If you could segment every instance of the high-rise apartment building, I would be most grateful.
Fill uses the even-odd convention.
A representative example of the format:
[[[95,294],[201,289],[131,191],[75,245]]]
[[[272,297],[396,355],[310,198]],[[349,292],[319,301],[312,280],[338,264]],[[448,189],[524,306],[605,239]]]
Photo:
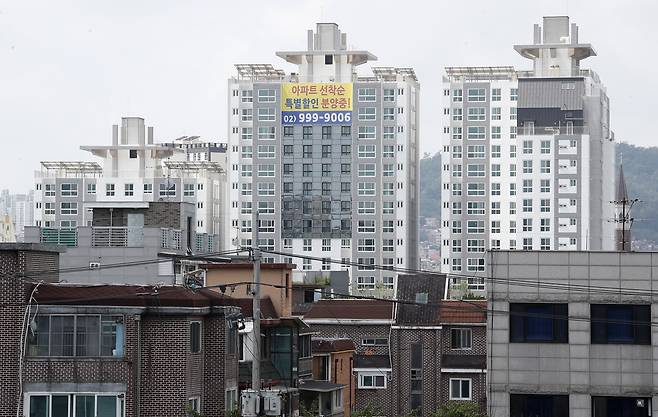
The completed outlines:
[[[307,50],[276,52],[278,56],[299,67],[297,72],[288,74],[267,64],[236,64],[238,75],[228,81],[229,192],[231,205],[226,215],[234,230],[227,244],[250,246],[252,233],[252,210],[258,209],[260,217],[259,239],[262,249],[310,255],[324,260],[294,259],[299,271],[350,271],[352,291],[367,291],[381,288],[393,290],[396,274],[392,271],[374,269],[373,265],[408,268],[416,268],[418,264],[418,155],[419,83],[411,68],[374,67],[370,76],[357,76],[356,67],[376,59],[370,52],[347,49],[346,35],[333,23],[318,23],[315,32],[308,30]],[[332,263],[329,259],[357,262],[357,267]],[[264,260],[272,262],[278,257],[266,254]]]
[[[580,61],[596,54],[590,44],[579,43],[577,25],[569,23],[568,16],[544,17],[542,27],[535,25],[533,44],[514,47],[522,56],[533,60],[533,71],[518,71],[511,67],[447,67],[444,79],[444,122],[442,160],[442,271],[473,276],[484,275],[486,250],[602,250],[614,248],[614,225],[611,221],[614,215],[614,136],[609,125],[609,101],[604,87],[594,72],[580,67]],[[483,289],[483,280],[469,279],[470,289]]]
[[[0,215],[6,215],[9,217],[2,220],[6,222],[8,218],[12,225],[11,230],[14,235],[11,241],[23,241],[24,237],[24,227],[33,225],[35,212],[34,195],[34,191],[24,194],[11,194],[8,189],[0,191]],[[8,228],[4,230],[7,232]]]

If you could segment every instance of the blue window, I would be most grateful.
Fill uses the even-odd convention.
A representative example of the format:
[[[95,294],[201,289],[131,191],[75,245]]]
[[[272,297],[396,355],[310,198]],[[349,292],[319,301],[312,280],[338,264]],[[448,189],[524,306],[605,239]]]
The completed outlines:
[[[602,304],[591,304],[591,344],[632,344],[647,345],[651,344],[650,305],[624,305]]]
[[[515,343],[568,343],[568,304],[526,303],[510,303],[510,342]]]

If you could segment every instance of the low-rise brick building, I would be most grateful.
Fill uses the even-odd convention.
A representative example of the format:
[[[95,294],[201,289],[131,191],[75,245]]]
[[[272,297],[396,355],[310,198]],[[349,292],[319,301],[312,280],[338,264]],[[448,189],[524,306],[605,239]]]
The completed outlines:
[[[419,416],[428,415],[449,401],[472,401],[478,403],[484,411],[486,404],[486,303],[479,301],[457,301],[443,300],[446,278],[440,274],[399,276],[396,301],[364,299],[329,299],[317,301],[303,319],[323,337],[346,337],[352,339],[356,346],[354,369],[356,387],[354,409],[358,410],[371,405],[383,415],[394,417],[407,414],[414,410]]]
[[[240,315],[239,308],[228,305],[226,298],[210,290],[192,290],[181,287],[165,286],[99,285],[91,286],[44,282],[43,277],[54,277],[54,273],[30,273],[30,269],[56,271],[58,252],[41,245],[27,245],[13,248],[0,247],[0,272],[6,276],[2,281],[3,325],[7,327],[0,337],[1,345],[8,358],[0,371],[0,416],[60,417],[85,416],[109,417],[186,416],[190,407],[207,416],[224,416],[226,410],[236,407],[238,380],[237,344],[237,319]]]

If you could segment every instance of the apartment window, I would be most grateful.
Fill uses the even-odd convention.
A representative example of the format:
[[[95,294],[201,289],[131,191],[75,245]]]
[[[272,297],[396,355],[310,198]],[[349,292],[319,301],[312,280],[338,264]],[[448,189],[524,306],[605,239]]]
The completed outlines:
[[[321,138],[324,139],[331,139],[332,135],[332,126],[322,126],[321,133]]]
[[[460,145],[456,145],[452,147],[452,158],[462,158],[462,146]]]
[[[533,145],[531,140],[524,140],[523,143],[523,154],[532,154],[533,152]]]
[[[127,196],[133,196],[134,194],[134,185],[132,184],[124,184],[124,195]]]
[[[122,357],[124,353],[124,326],[122,316],[100,315],[38,315],[35,320],[36,324],[34,331],[30,331],[28,335],[28,347],[27,351],[29,356],[61,356],[94,357],[103,356],[108,357]]]
[[[395,89],[384,89],[384,94],[383,101],[386,102],[394,102],[395,100]]]
[[[343,156],[347,156],[351,155],[351,145],[341,145],[341,155]]]
[[[283,175],[293,175],[294,171],[294,166],[293,164],[289,164],[285,163],[287,164],[283,164]]]
[[[491,139],[501,139],[501,127],[499,126],[492,126],[491,129]]]
[[[394,250],[394,240],[392,239],[383,239],[382,244],[382,251],[385,252],[393,252]]]
[[[452,196],[461,196],[462,194],[462,184],[460,183],[455,183],[453,184],[452,185]]]
[[[647,345],[651,345],[651,316],[650,305],[591,304],[590,308],[591,316],[591,344],[624,344]]]
[[[484,126],[469,126],[467,131],[468,139],[486,139],[486,131]]]
[[[501,176],[501,165],[499,164],[492,164],[491,167],[491,176],[493,177],[497,177]]]
[[[365,289],[370,290],[375,289],[375,277],[373,276],[361,276],[357,277],[357,289]],[[363,258],[358,258],[361,259]]]
[[[262,126],[258,128],[258,138],[261,140],[272,140],[276,138],[276,127],[272,126],[268,127],[262,127]]]
[[[463,112],[461,108],[454,108],[452,112],[453,112],[453,115],[452,120],[455,121],[462,121],[462,116]]]
[[[332,146],[330,145],[322,145],[321,152],[322,158],[330,158],[332,154]]]
[[[351,126],[341,126],[341,137],[347,137],[351,136]]]
[[[286,137],[292,137],[294,134],[294,126],[284,126],[283,129],[283,136]]]
[[[452,176],[455,177],[461,177],[462,175],[462,165],[460,164],[456,164],[452,166]]]
[[[493,234],[497,234],[501,232],[500,225],[501,222],[499,221],[491,221],[491,227],[490,232]]]
[[[540,202],[540,212],[549,212],[551,211],[550,204],[551,199],[541,199]]]
[[[486,154],[485,146],[483,145],[469,145],[467,148],[467,156],[468,158],[479,159],[485,158]]]
[[[531,179],[524,179],[523,181],[523,185],[522,189],[524,193],[528,193],[532,192],[533,188],[533,180]]]
[[[259,108],[258,111],[258,121],[274,121],[276,120],[275,109],[273,108],[268,107],[264,108]]]
[[[467,202],[467,214],[472,215],[484,215],[485,213],[485,202],[476,202],[471,201]]]
[[[259,89],[258,92],[258,101],[262,103],[265,102],[275,102],[276,100],[276,96],[275,89]]]
[[[274,196],[275,194],[275,184],[273,183],[259,183],[258,186],[258,195],[261,196]]]
[[[484,196],[485,194],[485,184],[483,183],[468,183],[467,188],[467,195],[470,196]]]
[[[492,107],[491,110],[491,120],[493,121],[497,120],[501,120],[501,108],[499,107]]]
[[[375,139],[376,137],[376,127],[374,126],[359,126],[358,131],[358,138],[361,139]]]
[[[375,183],[371,182],[362,182],[358,183],[358,195],[361,196],[371,196],[375,195]]]
[[[60,195],[63,197],[77,197],[78,195],[78,184],[72,183],[62,183],[60,186]]]
[[[258,176],[261,177],[274,177],[275,175],[275,165],[273,164],[262,164],[258,165]]]
[[[484,177],[485,175],[485,164],[468,164],[467,167],[467,176],[470,177]]]
[[[468,239],[467,242],[467,252],[472,253],[483,253],[485,250],[485,246],[484,239]]]
[[[533,239],[531,238],[523,238],[523,245],[522,249],[525,250],[533,250]]]
[[[241,158],[243,158],[248,159],[253,157],[253,147],[251,146],[242,146],[241,149]],[[291,148],[291,154],[292,152],[292,147],[290,144]]]
[[[551,228],[550,223],[551,218],[544,218],[540,219],[540,231],[543,232],[550,232]]]
[[[463,93],[462,89],[454,89],[453,92],[453,102],[462,102],[462,97]]]
[[[516,195],[516,183],[510,183],[509,186],[509,195],[512,196]]]
[[[374,107],[362,107],[358,109],[358,120],[361,121],[372,121],[376,120],[376,108]]]
[[[115,184],[106,184],[106,196],[115,196]]]
[[[471,378],[450,378],[449,382],[450,384],[450,400],[471,400]]]
[[[102,417],[107,416],[123,416],[125,411],[125,395],[113,393],[87,393],[83,394],[65,393],[60,393],[56,394],[26,394],[29,398],[26,402],[26,406],[25,415],[32,417],[73,417],[74,404],[76,411],[75,416],[98,416]]]
[[[375,250],[375,240],[373,239],[358,239],[357,244],[357,250],[361,252],[374,252]]]
[[[543,154],[550,154],[551,148],[551,142],[548,140],[542,140],[540,143],[540,153]]]
[[[510,126],[510,139],[515,139],[517,136],[517,126]]]
[[[390,177],[394,176],[395,166],[395,164],[383,164],[383,169],[382,169],[384,178],[385,177]]]
[[[245,164],[241,165],[241,176],[244,177],[250,177],[252,176],[253,166],[250,164]]]
[[[245,127],[241,128],[241,139],[244,140],[252,140],[253,136],[253,128],[249,127]]]
[[[484,225],[484,220],[468,220],[467,223],[467,232],[470,234],[480,234],[484,233],[485,226]]]
[[[523,160],[523,173],[528,174],[529,172],[529,174],[533,173],[533,161],[531,160]]]
[[[191,321],[190,324],[190,353],[200,353],[202,344],[201,339],[202,338],[201,331],[201,321]]]
[[[551,171],[551,161],[549,160],[541,160],[540,163],[540,173],[550,173]]]
[[[241,95],[241,101],[244,103],[249,103],[253,102],[253,90],[242,90]]]
[[[321,176],[323,177],[327,177],[331,176],[331,164],[328,164],[325,163],[321,164]]]
[[[468,94],[468,101],[471,102],[482,102],[486,101],[486,89],[484,88],[470,88],[467,90]]]
[[[376,101],[376,89],[374,88],[359,88],[358,91],[358,101],[363,102],[372,102]]]
[[[515,343],[568,343],[568,304],[528,303],[510,303],[510,342]]]
[[[547,180],[542,179],[541,181],[540,179],[540,192],[545,193],[549,193],[550,191],[550,180],[546,179]]]
[[[184,184],[183,189],[183,195],[186,197],[194,197],[195,193],[195,184],[193,184],[187,183],[189,184]]]
[[[484,107],[470,107],[472,108],[468,108],[468,115],[467,120],[470,121],[485,121],[486,119],[486,111]]]
[[[43,203],[44,210],[43,213],[45,215],[55,215],[56,213],[55,207],[55,203],[50,202],[47,202]]]
[[[523,199],[523,207],[522,211],[525,212],[532,212],[533,210],[533,200],[531,199]]]
[[[252,121],[253,119],[253,109],[242,109],[241,112],[241,121]]]
[[[491,202],[491,213],[492,215],[501,214],[500,203],[501,202]]]
[[[258,157],[261,158],[268,159],[275,158],[275,145],[259,145],[258,148]]]
[[[525,232],[529,232],[533,230],[533,219],[531,218],[524,218],[523,221],[523,226],[522,230]]]
[[[491,92],[491,101],[501,101],[501,89],[499,88],[493,88]]]
[[[386,376],[384,372],[359,372],[358,375],[359,375],[358,388],[361,389],[385,389],[387,385],[386,384]]]
[[[358,232],[361,233],[375,233],[375,221],[373,220],[359,220],[358,223]]]
[[[359,201],[358,204],[358,214],[371,215],[375,214],[375,202],[373,201]]]
[[[517,417],[569,417],[569,395],[549,395],[527,394],[510,394],[510,416]],[[605,414],[605,416],[617,415],[621,417],[621,413],[617,414]]]
[[[252,195],[252,184],[250,183],[245,183],[241,184],[241,195],[245,196],[249,196]]]
[[[452,223],[452,233],[455,234],[461,234],[462,232],[462,225],[460,220],[454,220]]]
[[[551,250],[551,245],[550,243],[551,239],[549,238],[541,238],[540,241],[540,250]]]
[[[518,99],[518,88],[511,88],[510,91],[510,100],[513,101],[517,101]]]
[[[382,223],[382,232],[385,233],[393,233],[394,231],[394,221],[392,220],[384,220]]]

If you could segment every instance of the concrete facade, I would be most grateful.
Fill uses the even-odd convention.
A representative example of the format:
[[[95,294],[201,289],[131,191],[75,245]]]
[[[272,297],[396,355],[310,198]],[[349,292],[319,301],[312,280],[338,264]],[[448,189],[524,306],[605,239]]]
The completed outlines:
[[[648,415],[658,413],[658,384],[654,372],[658,342],[657,333],[654,324],[658,318],[658,298],[655,294],[658,254],[654,253],[565,251],[560,252],[512,251],[488,252],[488,275],[494,278],[487,291],[489,315],[487,330],[489,335],[488,358],[488,379],[489,415],[509,416],[511,395],[562,395],[568,398],[568,416],[601,416],[591,406],[602,397],[644,402],[635,415]],[[568,333],[564,341],[550,343],[512,342],[510,305],[568,305]],[[594,342],[592,305],[631,306],[647,306],[651,318],[646,324],[649,340],[645,342]]]
[[[455,282],[467,280],[470,290],[484,290],[483,274],[486,267],[485,250],[613,250],[615,245],[614,218],[615,148],[614,135],[610,128],[609,100],[604,86],[594,71],[580,68],[580,61],[595,54],[590,44],[579,44],[577,25],[569,25],[569,17],[545,17],[543,35],[536,24],[534,44],[514,46],[521,55],[533,61],[533,71],[519,71],[511,67],[448,67],[444,79],[444,121],[442,164],[442,272],[453,273]]]
[[[377,58],[368,52],[348,50],[346,36],[335,23],[319,23],[315,32],[308,31],[308,50],[276,52],[278,56],[298,66],[298,71],[288,75],[268,64],[238,64],[238,76],[228,81],[229,194],[231,203],[226,223],[232,225],[233,233],[226,246],[249,246],[251,240],[252,210],[259,207],[261,224],[268,224],[260,230],[261,248],[271,251],[311,255],[319,259],[295,259],[264,253],[265,261],[295,263],[299,272],[346,271],[350,273],[350,291],[370,294],[377,288],[385,288],[389,295],[393,293],[396,276],[394,272],[325,262],[320,258],[411,268],[418,267],[418,162],[420,86],[412,68],[373,68],[373,76],[363,77],[356,74],[357,66]],[[351,120],[336,124],[286,124],[281,118],[281,90],[285,83],[350,83],[353,88]]]

